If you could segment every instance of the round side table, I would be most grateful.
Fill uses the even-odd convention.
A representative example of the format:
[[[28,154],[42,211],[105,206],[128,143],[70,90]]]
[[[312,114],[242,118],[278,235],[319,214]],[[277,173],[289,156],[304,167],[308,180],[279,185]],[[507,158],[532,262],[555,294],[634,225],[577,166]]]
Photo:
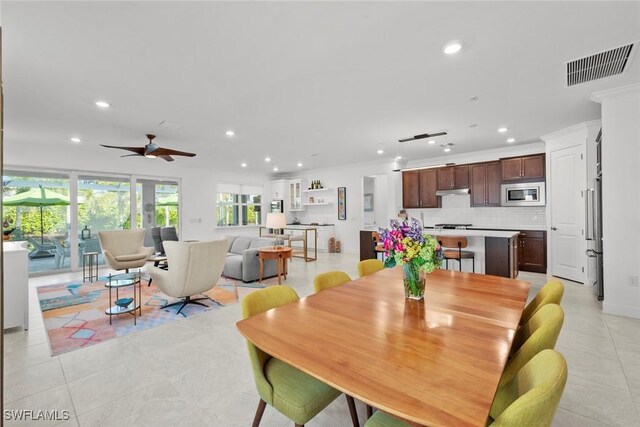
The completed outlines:
[[[292,248],[281,246],[276,247],[267,247],[259,248],[258,250],[260,265],[259,283],[262,281],[264,269],[264,260],[276,260],[278,271],[278,284],[281,285],[281,277],[283,274],[286,281],[287,269],[287,259],[292,258]]]

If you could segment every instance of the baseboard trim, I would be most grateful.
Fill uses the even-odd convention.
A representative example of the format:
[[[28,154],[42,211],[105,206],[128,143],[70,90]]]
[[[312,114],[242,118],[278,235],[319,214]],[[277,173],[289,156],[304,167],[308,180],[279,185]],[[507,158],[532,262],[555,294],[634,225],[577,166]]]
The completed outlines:
[[[607,314],[636,318],[640,319],[640,307],[629,306],[609,303],[605,300],[603,303],[603,312]]]

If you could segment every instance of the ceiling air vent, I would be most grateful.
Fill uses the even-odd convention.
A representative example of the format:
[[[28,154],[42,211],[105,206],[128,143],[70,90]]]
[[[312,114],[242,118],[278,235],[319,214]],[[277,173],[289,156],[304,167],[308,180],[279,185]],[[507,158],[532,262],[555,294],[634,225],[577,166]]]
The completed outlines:
[[[571,86],[615,75],[620,74],[624,71],[627,64],[631,58],[632,53],[635,51],[635,43],[627,45],[571,61],[567,63],[567,86]]]

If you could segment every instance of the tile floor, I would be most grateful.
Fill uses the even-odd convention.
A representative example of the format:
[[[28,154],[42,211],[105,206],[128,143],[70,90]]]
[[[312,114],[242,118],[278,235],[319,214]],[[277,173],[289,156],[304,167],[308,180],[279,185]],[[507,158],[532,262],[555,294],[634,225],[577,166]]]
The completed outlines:
[[[235,322],[241,318],[239,304],[51,358],[35,293],[35,286],[71,280],[80,275],[68,273],[30,279],[31,329],[27,332],[13,330],[5,333],[5,409],[42,409],[69,410],[72,419],[60,424],[53,422],[37,422],[39,426],[53,425],[68,426],[247,426],[251,424],[258,400],[244,342],[235,328]],[[604,315],[589,288],[565,281],[566,291],[562,305],[566,313],[566,319],[557,347],[569,361],[569,379],[554,424],[558,426],[640,426],[640,320]],[[312,279],[317,273],[340,268],[356,278],[357,256],[345,254],[319,254],[319,261],[306,263],[296,259],[291,265],[288,282],[302,297],[312,292]],[[346,400],[339,398],[309,424],[309,426],[350,426]],[[293,424],[268,406],[261,426],[288,426]],[[542,274],[522,273],[520,278],[533,282],[533,295],[547,279]],[[360,418],[364,420],[364,406],[358,403]]]

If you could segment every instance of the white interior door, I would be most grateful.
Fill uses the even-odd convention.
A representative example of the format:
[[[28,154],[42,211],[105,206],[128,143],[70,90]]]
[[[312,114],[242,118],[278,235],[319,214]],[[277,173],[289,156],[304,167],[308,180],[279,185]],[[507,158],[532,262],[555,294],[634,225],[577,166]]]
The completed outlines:
[[[551,230],[550,234],[552,250],[552,274],[564,278],[578,282],[584,283],[585,279],[586,255],[585,256],[586,242],[583,234],[585,215],[584,193],[585,173],[583,149],[582,144],[552,151],[550,160],[551,174],[551,184],[549,189],[551,193]]]

